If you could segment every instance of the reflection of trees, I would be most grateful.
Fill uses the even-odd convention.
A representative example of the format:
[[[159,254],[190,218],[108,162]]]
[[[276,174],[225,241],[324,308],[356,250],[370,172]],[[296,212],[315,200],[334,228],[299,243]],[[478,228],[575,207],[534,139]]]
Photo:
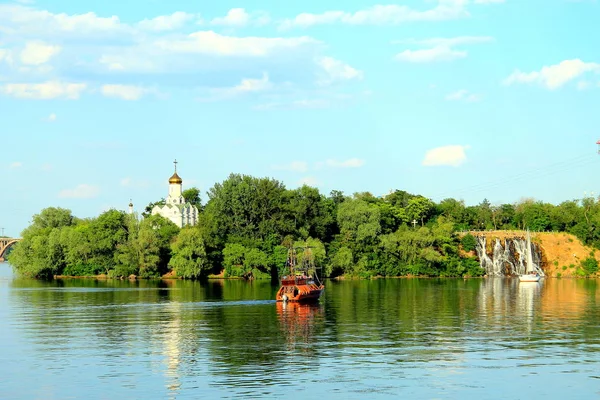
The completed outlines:
[[[337,343],[337,347],[351,350],[358,343],[368,342],[381,351],[399,347],[413,348],[412,353],[399,355],[402,360],[415,359],[426,360],[446,357],[453,359],[458,345],[465,341],[463,331],[465,322],[461,314],[472,313],[476,308],[476,297],[463,288],[471,286],[474,281],[429,279],[381,279],[383,280],[341,282],[334,285],[328,283],[329,294],[335,290],[337,295],[327,297],[326,317],[329,322],[331,314],[335,314],[336,323],[331,332],[330,342]],[[363,356],[362,348],[358,347],[351,353],[357,356]],[[414,346],[418,346],[419,350],[414,350]],[[463,351],[459,345],[458,350]]]
[[[130,363],[149,367],[167,396],[180,397],[196,382],[229,388],[256,389],[279,383],[292,376],[319,370],[323,366],[337,368],[384,360],[402,369],[402,363],[461,363],[467,350],[484,351],[493,346],[518,348],[546,344],[548,338],[561,336],[556,345],[575,346],[589,344],[588,350],[595,351],[599,329],[596,323],[600,294],[595,280],[547,280],[542,285],[529,287],[522,285],[515,279],[389,279],[383,280],[329,282],[319,305],[273,303],[276,288],[265,282],[225,281],[194,282],[188,281],[119,281],[65,280],[48,282],[28,280],[11,280],[8,300],[11,312],[24,314],[14,316],[19,332],[45,360],[58,360],[72,356],[91,357],[101,383],[123,383],[118,374],[129,372],[122,368]],[[133,376],[149,372],[142,367]]]

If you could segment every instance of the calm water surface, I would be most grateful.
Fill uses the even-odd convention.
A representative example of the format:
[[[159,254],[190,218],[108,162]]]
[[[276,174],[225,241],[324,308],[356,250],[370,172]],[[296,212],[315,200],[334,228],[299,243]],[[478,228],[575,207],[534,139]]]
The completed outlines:
[[[8,265],[0,263],[0,399],[25,398],[54,399],[76,398],[97,399],[138,398],[293,398],[353,399],[402,397],[413,399],[461,398],[466,399],[526,399],[539,398],[592,399],[600,397],[600,291],[596,280],[546,279],[544,283],[521,284],[515,279],[459,280],[396,279],[367,281],[329,282],[320,306],[283,305],[273,301],[277,288],[263,282],[215,281],[203,284],[195,282],[134,282],[79,280],[43,282],[13,278]]]

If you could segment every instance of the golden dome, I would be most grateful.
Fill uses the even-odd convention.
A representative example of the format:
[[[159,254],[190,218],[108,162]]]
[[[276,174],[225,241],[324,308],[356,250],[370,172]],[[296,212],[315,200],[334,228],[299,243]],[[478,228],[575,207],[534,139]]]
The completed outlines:
[[[169,178],[169,184],[182,184],[182,180],[176,172]]]

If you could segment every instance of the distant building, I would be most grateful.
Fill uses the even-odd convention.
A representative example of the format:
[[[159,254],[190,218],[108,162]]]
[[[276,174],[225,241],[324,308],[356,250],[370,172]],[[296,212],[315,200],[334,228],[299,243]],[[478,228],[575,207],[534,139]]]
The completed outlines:
[[[169,193],[166,199],[166,204],[162,206],[158,205],[154,206],[151,212],[152,215],[159,215],[171,221],[181,228],[187,225],[196,225],[198,221],[198,211],[197,207],[189,203],[187,203],[182,195],[182,180],[177,173],[177,162],[175,159],[174,163],[175,167],[175,171],[169,180]]]

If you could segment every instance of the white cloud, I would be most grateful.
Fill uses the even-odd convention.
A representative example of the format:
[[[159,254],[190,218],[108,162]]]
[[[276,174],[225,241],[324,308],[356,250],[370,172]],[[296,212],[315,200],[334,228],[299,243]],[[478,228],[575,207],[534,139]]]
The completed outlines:
[[[41,165],[41,170],[47,172],[52,170],[53,169],[53,165],[48,163]]]
[[[399,40],[391,42],[393,43],[400,43],[417,44],[425,46],[432,46],[434,47],[439,46],[452,47],[462,45],[478,44],[491,42],[495,38],[488,36],[457,36],[459,37],[442,38],[442,37],[423,39],[415,39],[413,38],[405,40]]]
[[[52,122],[56,121],[57,117],[55,113],[51,113],[47,118],[47,121]]]
[[[467,55],[466,51],[453,50],[449,47],[445,46],[438,46],[430,49],[410,50],[406,50],[396,55],[396,60],[414,63],[424,63],[446,61],[450,61],[466,57]]]
[[[324,79],[319,82],[322,84],[329,84],[337,81],[352,80],[359,80],[363,78],[363,72],[354,68],[349,65],[342,62],[331,57],[322,57],[317,60],[317,64],[322,68],[326,76]]]
[[[318,109],[327,108],[332,105],[332,101],[328,99],[314,98],[316,99],[302,99],[296,100],[264,103],[256,105],[253,109],[260,110],[274,110],[297,109]]]
[[[351,159],[340,161],[334,159],[330,159],[326,160],[324,164],[329,167],[336,168],[355,168],[362,167],[365,163],[366,162],[362,159],[356,158],[351,158]]]
[[[184,12],[178,11],[170,15],[158,16],[151,19],[145,19],[139,22],[138,25],[140,29],[151,31],[169,31],[178,29],[184,26],[188,22],[196,18],[196,15]]]
[[[540,71],[536,71],[525,73],[517,70],[504,80],[504,85],[509,85],[517,83],[535,83],[546,87],[551,90],[556,89],[588,72],[593,72],[600,73],[600,63],[585,62],[579,59],[573,59],[571,60],[565,60],[557,64],[549,66],[544,66]]]
[[[285,29],[297,27],[305,28],[317,25],[340,23],[355,25],[396,25],[407,22],[416,21],[434,21],[449,20],[467,17],[469,14],[465,8],[466,2],[454,0],[440,0],[435,7],[425,10],[416,10],[407,6],[399,5],[376,5],[369,8],[357,11],[353,13],[341,11],[327,11],[320,14],[302,13],[291,19],[286,19],[281,23],[280,28]]]
[[[428,150],[425,155],[422,165],[427,166],[450,166],[457,167],[466,162],[467,158],[465,150],[469,148],[469,146],[455,145],[449,145]]]
[[[446,96],[446,100],[451,101],[455,101],[476,102],[480,100],[481,100],[481,96],[477,94],[473,93],[470,92],[464,89],[462,89],[455,92],[451,93]]]
[[[246,26],[250,20],[250,15],[242,8],[234,8],[230,9],[225,17],[214,18],[211,22],[212,25],[220,25],[238,27]]]
[[[28,6],[4,4],[0,4],[0,23],[11,28],[11,33],[15,34],[32,36],[47,35],[56,36],[60,34],[75,34],[79,37],[87,35],[96,35],[117,34],[132,30],[126,25],[121,23],[118,17],[114,16],[108,17],[100,17],[91,11],[85,14],[75,14],[71,15],[63,13],[57,14],[44,10],[38,10]]]
[[[400,61],[419,63],[423,63],[445,61],[450,61],[467,57],[467,52],[463,50],[454,50],[455,46],[479,44],[493,41],[493,37],[485,36],[458,36],[460,37],[440,38],[442,37],[423,39],[411,39],[395,41],[391,43],[399,43],[414,44],[427,47],[429,48],[413,50],[408,49],[396,55],[396,59]]]
[[[100,191],[99,187],[94,185],[85,184],[81,184],[72,189],[65,189],[60,191],[58,195],[59,198],[70,198],[85,199],[97,197],[99,195]]]
[[[492,4],[503,3],[506,1],[504,0],[475,0],[474,3],[477,4]]]
[[[206,54],[226,56],[265,56],[271,54],[277,50],[295,48],[308,44],[314,44],[318,42],[313,39],[305,36],[288,38],[274,37],[238,37],[221,35],[212,31],[199,31],[188,35],[185,39],[163,39],[155,42],[154,45],[159,49],[170,53],[199,54]]]
[[[0,92],[13,97],[27,99],[53,99],[57,98],[78,99],[82,91],[85,91],[87,85],[83,83],[69,83],[57,81],[47,81],[49,82],[35,84],[33,83],[11,83],[1,86],[0,87]]]
[[[296,172],[304,172],[308,171],[308,165],[306,162],[302,161],[292,161],[291,163],[283,165],[276,165],[272,166],[272,169],[277,170],[284,170]]]
[[[234,97],[245,94],[267,91],[273,87],[273,85],[270,81],[267,73],[263,73],[263,77],[258,79],[252,78],[245,78],[237,85],[232,87],[216,88],[210,90],[212,96],[209,98],[200,100],[209,101],[220,100]]]
[[[12,64],[13,61],[12,56],[12,52],[6,49],[1,49],[0,47],[0,62],[5,62],[9,64]]]
[[[10,170],[11,169],[15,169],[19,168],[23,166],[22,162],[14,162],[9,165]]]
[[[102,85],[101,91],[104,96],[109,97],[118,98],[124,100],[130,100],[128,101],[138,100],[144,95],[152,91],[151,90],[143,87],[136,86],[130,85],[110,84]]]
[[[234,27],[244,27],[250,25],[262,26],[270,22],[270,18],[267,13],[260,12],[249,14],[251,13],[246,12],[244,8],[233,8],[228,11],[227,16],[212,19],[210,23],[212,25]]]
[[[580,90],[585,90],[591,87],[592,85],[592,83],[588,81],[581,81],[577,83],[577,89]]]
[[[301,186],[305,186],[303,185],[314,187],[316,187],[320,185],[320,183],[316,178],[312,177],[304,177],[298,181],[298,185]]]
[[[45,44],[44,42],[38,41],[30,41],[32,42],[27,42],[25,48],[21,51],[20,55],[20,59],[23,64],[30,65],[40,65],[45,63],[49,61],[53,56],[57,54],[61,51],[61,47],[59,46]]]

